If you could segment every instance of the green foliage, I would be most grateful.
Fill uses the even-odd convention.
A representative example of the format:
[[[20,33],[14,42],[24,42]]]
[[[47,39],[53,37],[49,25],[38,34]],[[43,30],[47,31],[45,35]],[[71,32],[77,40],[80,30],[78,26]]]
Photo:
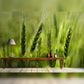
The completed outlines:
[[[69,45],[71,37],[72,29],[71,31],[71,27],[68,32],[68,34],[66,40],[64,50],[64,54],[66,58],[68,54]]]
[[[57,60],[49,60],[49,66],[51,67],[55,67],[56,61]]]
[[[5,58],[6,55],[5,44],[3,42],[3,55]]]
[[[66,62],[68,68],[70,64],[70,67],[84,67],[84,52],[83,54],[84,48],[84,31],[84,21],[83,19],[84,15],[83,11],[82,13],[78,12],[70,12],[76,10],[76,11],[81,10],[79,11],[84,10],[84,3],[83,5],[84,0],[70,1],[71,0],[66,1],[62,0],[58,2],[54,2],[57,0],[47,0],[45,4],[45,0],[17,0],[0,0],[0,10],[3,11],[5,11],[0,13],[0,57],[6,56],[9,57],[10,55],[10,46],[6,46],[4,47],[2,46],[3,42],[7,42],[9,38],[14,38],[16,42],[17,45],[12,49],[14,49],[13,56],[17,57],[21,57],[20,48],[23,49],[25,49],[20,46],[20,37],[22,37],[20,33],[21,33],[20,26],[22,22],[22,15],[24,14],[26,25],[26,35],[27,37],[26,42],[26,46],[28,46],[26,50],[25,57],[33,57],[37,56],[46,57],[46,54],[51,51],[51,47],[53,51],[53,55],[56,52],[58,57],[63,57],[64,53],[64,52],[68,52],[67,56],[69,56],[69,58],[67,57]],[[18,64],[17,65],[17,67],[37,67],[37,61],[24,61],[20,60],[14,63]],[[33,32],[37,30],[37,26],[42,19],[44,19],[43,24],[44,22],[44,25],[41,37],[42,38],[41,47],[40,49],[40,36],[39,34],[37,39],[39,40],[36,40],[35,37],[37,37],[35,32]],[[67,33],[67,29],[71,27],[74,30],[72,34],[71,33],[72,37],[70,40],[69,44],[68,45],[66,39]],[[7,62],[8,67],[13,67],[16,65],[13,63],[11,64],[12,61],[9,60],[8,64]],[[50,63],[46,64],[47,62],[45,59],[45,65],[43,60],[42,62],[42,66],[44,67],[47,66],[48,68],[49,64]],[[55,67],[59,67],[59,60],[57,60],[56,63]],[[47,33],[50,29],[51,35]],[[34,35],[36,35],[35,36],[33,41],[31,40]],[[6,11],[13,11],[11,12],[4,12]],[[64,11],[71,11],[69,12],[63,12]],[[32,47],[34,48],[31,48],[31,44],[32,42]],[[66,48],[64,49],[64,46],[68,48]],[[30,51],[34,51],[35,52],[30,52]],[[67,4],[67,8],[66,6],[65,4]],[[58,11],[62,11],[62,12],[58,12]],[[4,56],[4,52],[6,52],[5,54]],[[40,60],[38,63],[40,64]],[[15,6],[16,3],[16,8]],[[4,49],[6,48],[7,50]],[[66,46],[65,44],[66,42]],[[38,47],[37,45],[38,43]],[[57,48],[57,52],[56,51]],[[50,64],[52,64],[51,62]],[[4,3],[5,2],[7,3]],[[65,2],[67,3],[64,3]],[[70,60],[70,63],[69,62]],[[40,65],[39,66],[40,68]]]
[[[25,43],[26,39],[25,38],[25,26],[23,21],[22,33],[21,44],[21,53],[24,57],[25,53]]]
[[[47,41],[48,52],[52,51],[51,50],[51,31],[49,31],[47,35],[48,40]]]
[[[52,49],[51,40],[51,31],[49,31],[47,35],[47,44],[48,52],[49,54]],[[49,66],[51,67],[55,67],[55,62],[57,61],[53,60],[49,60]]]
[[[53,16],[54,22],[54,26],[56,31],[55,34],[56,38],[58,35],[58,30],[56,18],[56,15]]]
[[[41,48],[42,38],[40,38],[38,42],[37,50],[38,48],[37,56],[40,57],[41,55],[41,50],[42,46]]]
[[[39,27],[34,39],[31,47],[31,51],[32,53],[35,49],[39,38],[42,31],[43,24],[41,22],[41,25]]]

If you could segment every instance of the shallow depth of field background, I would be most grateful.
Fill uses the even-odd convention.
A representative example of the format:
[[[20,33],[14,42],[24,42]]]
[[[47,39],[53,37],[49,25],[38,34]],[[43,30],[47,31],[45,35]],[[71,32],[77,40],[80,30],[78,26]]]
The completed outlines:
[[[65,50],[64,49],[68,32],[69,28],[73,29],[72,30],[71,37],[68,50],[68,54],[65,61],[63,66],[66,67],[84,67],[84,11],[84,0],[58,0],[60,1],[54,0],[0,0],[0,57],[10,57],[11,53],[10,52],[10,46],[7,46],[7,43],[8,39],[12,38],[15,40],[16,44],[16,46],[13,46],[13,51],[12,53],[13,57],[21,57],[21,39],[23,20],[26,28],[26,52],[24,56],[22,57],[46,57],[47,53],[49,53],[48,40],[49,36],[48,33],[51,32],[51,48],[53,52],[53,57],[56,52],[58,57],[65,57],[64,54]],[[7,67],[50,67],[48,61],[29,61],[27,60],[23,61],[17,60],[19,61],[13,60],[8,60],[6,66]],[[43,23],[43,27],[42,31],[38,40],[42,39],[41,42],[40,49],[38,45],[38,41],[35,49],[33,52],[30,52],[31,47],[34,40],[34,38],[38,30],[39,26],[41,23],[41,22]],[[59,61],[56,61],[55,66],[55,67],[59,67]],[[0,60],[0,67],[2,67],[2,60]],[[57,31],[55,25],[55,21],[56,19]],[[3,45],[4,43],[4,47]],[[39,53],[41,54],[38,54]]]

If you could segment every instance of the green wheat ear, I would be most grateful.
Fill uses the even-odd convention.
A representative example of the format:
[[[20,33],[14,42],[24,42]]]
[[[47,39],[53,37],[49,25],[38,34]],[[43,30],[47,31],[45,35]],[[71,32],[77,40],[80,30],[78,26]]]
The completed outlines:
[[[64,50],[64,54],[66,58],[68,54],[69,42],[70,44],[70,42],[72,31],[71,27],[68,32],[66,40]]]
[[[26,42],[25,35],[25,25],[23,21],[22,33],[21,44],[21,54],[24,55],[25,53],[25,40]]]
[[[43,24],[41,22],[41,25],[39,27],[34,39],[32,44],[30,52],[31,51],[32,53],[35,49],[39,38],[42,31]]]

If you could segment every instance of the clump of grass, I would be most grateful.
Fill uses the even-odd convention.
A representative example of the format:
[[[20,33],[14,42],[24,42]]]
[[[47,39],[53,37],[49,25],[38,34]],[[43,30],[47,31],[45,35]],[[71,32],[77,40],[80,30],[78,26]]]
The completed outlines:
[[[41,25],[39,27],[34,39],[30,50],[32,52],[35,50],[38,40],[42,31],[43,24],[41,22]]]

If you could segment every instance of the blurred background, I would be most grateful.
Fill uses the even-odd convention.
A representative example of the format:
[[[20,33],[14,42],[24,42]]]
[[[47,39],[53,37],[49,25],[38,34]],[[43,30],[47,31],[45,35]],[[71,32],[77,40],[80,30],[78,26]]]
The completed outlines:
[[[83,21],[84,15],[83,11],[84,9],[84,4],[83,6],[84,1],[82,0],[39,0],[11,0],[0,0],[0,57],[10,57],[11,55],[10,46],[7,45],[7,41],[12,38],[15,40],[16,44],[16,46],[13,46],[13,50],[12,55],[14,57],[46,57],[47,53],[51,53],[50,52],[51,49],[54,57],[54,53],[58,54],[57,55],[57,57],[66,57],[66,59],[64,62],[64,66],[67,67],[84,67],[84,44],[83,39],[84,41],[84,34],[83,36],[84,26],[84,19]],[[11,62],[7,63],[7,67],[48,67],[50,66],[48,62],[46,61],[40,61],[40,65],[38,65],[37,61],[31,61],[33,62],[27,61],[15,61],[14,63],[13,59]],[[59,61],[56,61],[53,67],[59,67]],[[22,43],[22,36],[24,41],[25,38],[25,43],[26,44]],[[42,28],[40,28],[41,26],[41,24],[43,24]],[[25,26],[25,31],[23,31],[23,29]],[[1,67],[2,67],[2,63],[0,66]],[[40,33],[40,34],[37,33],[41,32]],[[27,65],[30,64],[30,66]],[[24,34],[21,33],[23,32]],[[24,46],[26,47],[21,47]],[[25,37],[24,35],[25,33]],[[37,62],[37,66],[36,64]]]
[[[53,53],[53,58],[55,52],[57,55],[57,57],[65,57],[66,59],[65,61],[64,59],[63,66],[66,67],[76,67],[83,68],[84,66],[84,34],[83,36],[84,28],[84,11],[84,0],[0,0],[0,58],[2,57],[11,57],[10,47],[11,46],[7,45],[8,40],[12,38],[15,40],[16,44],[17,45],[13,46],[12,57],[46,57],[48,52],[49,54],[51,49]],[[17,60],[7,60],[6,66],[7,68],[12,67],[12,68],[25,67],[23,68],[32,67],[30,68],[37,67],[59,67],[60,65],[60,64],[59,60],[54,62],[54,64],[48,61],[42,61],[36,60],[37,61],[31,60],[32,61],[24,60],[23,61]],[[4,62],[0,59],[0,67],[2,67],[3,63]],[[23,42],[22,44],[23,40],[21,39],[25,39],[25,45]],[[1,74],[1,78],[3,75],[4,74]],[[78,75],[80,77],[81,77],[79,73]],[[24,48],[21,46],[25,46]],[[61,77],[59,73],[58,76],[60,76]],[[66,77],[66,76],[62,74],[62,75]],[[9,75],[8,73],[7,76]]]

